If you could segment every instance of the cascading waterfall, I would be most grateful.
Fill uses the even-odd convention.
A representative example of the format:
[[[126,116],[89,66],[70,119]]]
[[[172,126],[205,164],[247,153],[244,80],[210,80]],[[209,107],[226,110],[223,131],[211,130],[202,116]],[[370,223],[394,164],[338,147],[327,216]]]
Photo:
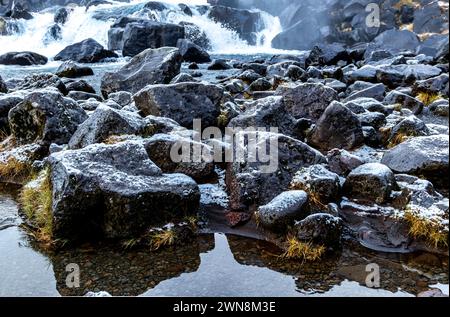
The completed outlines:
[[[108,19],[98,19],[99,13],[119,11],[134,16],[148,15],[141,10],[148,1],[136,0],[129,3],[118,2],[111,5],[101,5],[90,8],[86,11],[85,7],[71,7],[71,12],[68,20],[61,28],[62,39],[49,41],[45,40],[48,30],[54,23],[54,8],[38,13],[33,13],[34,19],[26,21],[22,20],[16,21],[19,32],[6,36],[0,36],[0,54],[12,51],[32,51],[51,58],[66,46],[83,40],[87,38],[93,38],[106,47],[107,43],[107,34],[110,26],[114,21],[113,15]],[[185,14],[180,11],[178,6],[179,0],[162,0],[170,8],[162,12],[152,12],[153,17],[162,22],[178,23],[182,21],[194,23],[203,30],[211,42],[211,53],[218,54],[241,54],[276,53],[281,51],[271,48],[271,41],[282,29],[279,19],[261,11],[261,31],[256,34],[257,45],[253,46],[247,44],[244,40],[240,39],[237,33],[209,19],[206,15],[202,15],[195,9],[195,5],[206,5],[206,0],[200,0],[188,1],[194,15],[190,16]]]

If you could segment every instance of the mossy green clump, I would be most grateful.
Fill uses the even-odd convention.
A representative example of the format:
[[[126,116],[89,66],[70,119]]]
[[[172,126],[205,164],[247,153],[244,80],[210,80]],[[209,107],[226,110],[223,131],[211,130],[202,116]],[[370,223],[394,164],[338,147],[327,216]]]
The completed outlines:
[[[424,239],[429,245],[435,248],[444,247],[448,247],[448,229],[446,230],[442,224],[435,220],[426,218],[420,215],[420,212],[411,208],[407,208],[404,213],[404,220],[408,223],[409,227],[409,233],[411,237],[416,238]]]
[[[304,242],[292,235],[287,236],[285,252],[279,257],[286,259],[293,259],[305,261],[316,261],[322,258],[326,250],[325,246],[321,245],[316,245],[310,242]]]
[[[38,241],[46,243],[52,242],[53,238],[52,192],[52,186],[50,178],[50,171],[47,169],[40,173],[36,179],[24,186],[19,195],[19,202],[22,210],[32,227],[31,231]]]

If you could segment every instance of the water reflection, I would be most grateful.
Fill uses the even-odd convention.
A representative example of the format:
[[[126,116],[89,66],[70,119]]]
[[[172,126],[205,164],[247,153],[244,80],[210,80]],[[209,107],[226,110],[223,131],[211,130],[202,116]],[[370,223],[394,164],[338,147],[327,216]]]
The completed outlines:
[[[293,277],[271,270],[267,268],[240,264],[236,261],[230,247],[226,236],[222,234],[214,234],[215,245],[214,249],[209,252],[200,255],[201,259],[200,266],[196,272],[183,274],[176,278],[164,281],[144,294],[144,296],[225,296],[233,297],[246,296],[262,297],[293,296],[300,296],[301,294],[296,291],[295,281]]]
[[[0,231],[0,296],[64,296],[83,295],[90,291],[96,292],[105,291],[113,295],[128,296],[256,296],[410,296],[429,289],[433,284],[448,289],[448,258],[424,253],[409,255],[385,254],[346,244],[341,252],[315,263],[303,263],[282,260],[277,256],[281,251],[268,242],[227,234],[202,234],[194,242],[184,246],[155,252],[146,249],[130,250],[107,244],[81,246],[75,249],[61,251],[56,253],[44,252],[28,242],[28,238],[17,225],[20,221],[13,195],[1,194],[0,199],[0,219],[8,219],[9,226]],[[380,266],[381,290],[376,290],[363,286],[367,275],[365,268],[368,263],[376,263]],[[68,288],[65,283],[67,275],[66,266],[74,262],[80,266],[80,288]]]

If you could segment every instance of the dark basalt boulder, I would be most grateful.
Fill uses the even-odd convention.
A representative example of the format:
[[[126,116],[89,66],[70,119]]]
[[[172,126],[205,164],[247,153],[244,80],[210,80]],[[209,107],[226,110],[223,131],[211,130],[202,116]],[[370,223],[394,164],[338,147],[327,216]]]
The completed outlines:
[[[86,113],[74,100],[63,97],[60,93],[49,90],[42,90],[28,94],[24,100],[10,110],[8,117],[12,134],[19,144],[37,143],[38,142],[44,145],[50,145],[51,143],[60,144],[66,144],[70,139],[80,123],[87,119]]]
[[[174,158],[171,154],[173,148],[184,149],[189,149],[192,154],[196,145],[204,156],[205,157],[209,156],[212,160],[213,156],[213,152],[212,148],[205,144],[195,141],[190,138],[187,138],[173,134],[156,134],[150,138],[144,140],[144,146],[150,159],[165,173],[179,173],[187,175],[198,181],[209,179],[214,175],[214,160],[197,162],[192,161],[174,160]]]
[[[347,108],[338,102],[332,102],[326,109],[318,121],[310,136],[308,138],[308,142],[314,146],[323,150],[328,151],[335,148],[346,149],[352,149],[363,145],[364,141],[364,137],[360,121],[357,116]]]
[[[441,74],[441,75],[424,80],[420,80],[415,82],[413,86],[412,94],[417,95],[418,93],[437,94],[441,94],[448,97],[449,95],[449,74]]]
[[[77,64],[72,61],[66,61],[59,66],[55,74],[60,77],[72,78],[76,78],[81,77],[94,75],[93,69],[87,66],[82,66]]]
[[[448,173],[449,151],[449,135],[433,135],[429,136],[415,137],[408,140],[385,152],[381,162],[397,173],[403,173],[421,176],[425,177],[441,188],[448,188]]]
[[[86,121],[79,125],[69,142],[69,149],[78,149],[97,143],[101,143],[107,140],[109,136],[130,135],[138,134],[144,130],[145,123],[143,118],[136,113],[122,110],[114,109],[105,105],[99,105]]]
[[[448,13],[448,6],[441,6],[438,1],[429,1],[429,3],[425,3],[414,11],[414,15],[413,28],[414,32],[418,34],[425,33],[440,33],[448,29],[449,25]]]
[[[404,51],[409,51],[414,53],[418,48],[420,44],[420,41],[418,37],[415,33],[405,30],[400,30],[392,29],[384,32],[377,36],[368,46],[365,53],[366,59],[374,51],[381,50],[379,49],[385,50],[395,55]]]
[[[215,59],[217,60],[213,60],[211,64],[209,65],[207,69],[210,70],[227,70],[232,68],[225,60],[221,59]]]
[[[321,153],[302,142],[293,138],[280,134],[268,132],[262,133],[249,133],[242,132],[235,134],[235,137],[243,137],[243,135],[248,135],[257,139],[260,146],[270,146],[270,142],[277,142],[277,149],[278,159],[273,162],[266,162],[261,158],[258,160],[248,159],[248,144],[239,150],[246,157],[240,157],[241,162],[227,163],[226,180],[227,188],[230,196],[230,208],[234,210],[244,210],[269,203],[271,200],[284,191],[288,190],[289,186],[294,175],[299,169],[317,164],[326,163],[326,159]],[[275,148],[271,147],[272,151],[268,154],[274,159],[275,157],[273,152]],[[264,152],[268,149],[264,147]]]
[[[283,232],[288,226],[293,224],[296,219],[303,219],[306,215],[306,205],[308,200],[308,196],[306,192],[299,190],[293,190],[291,191],[286,191],[281,193],[268,203],[259,207],[255,214],[258,223],[264,227],[273,231]]]
[[[85,92],[87,93],[96,94],[96,92],[94,88],[87,82],[84,80],[67,80],[65,84],[68,92],[75,91]]]
[[[84,63],[96,63],[108,58],[116,58],[119,56],[117,54],[111,51],[105,49],[103,46],[93,39],[86,39],[81,42],[73,44],[68,46],[60,52],[54,57],[54,60],[59,61],[66,61],[70,60],[75,62]]]
[[[179,39],[176,46],[177,46],[185,62],[193,62],[201,64],[202,63],[207,63],[211,62],[211,60],[210,56],[204,49],[188,40],[184,39]]]
[[[73,90],[68,93],[67,97],[77,101],[85,101],[94,99],[98,101],[103,101],[103,98],[100,96],[94,93]]]
[[[337,248],[341,245],[341,238],[343,231],[343,222],[341,218],[325,213],[317,213],[306,217],[305,219],[295,223],[294,228],[297,238],[303,241],[312,242],[316,244],[326,246],[326,247]]]
[[[193,23],[183,21],[178,24],[185,28],[185,38],[205,50],[210,50],[212,49],[210,40],[207,36],[204,30],[203,31],[200,27]]]
[[[19,65],[23,66],[36,65],[45,65],[48,61],[47,57],[41,55],[33,52],[10,52],[4,54],[0,56],[0,64],[7,65]]]
[[[54,22],[59,24],[63,25],[67,22],[69,14],[68,10],[65,8],[61,8],[57,10],[54,16]]]
[[[32,74],[25,77],[21,80],[16,83],[13,90],[17,91],[22,90],[32,91],[38,89],[51,88],[55,88],[59,91],[64,95],[67,95],[68,91],[67,88],[61,79],[57,76],[53,74],[49,73],[40,73],[38,74]]]
[[[91,240],[95,238],[128,238],[137,237],[150,227],[159,226],[194,213],[198,207],[200,196],[197,184],[189,177],[182,174],[164,174],[149,158],[142,144],[129,142],[112,145],[96,144],[80,150],[63,151],[51,155],[48,160],[53,191],[52,195],[53,237],[61,239],[65,239],[71,242]]]
[[[177,47],[177,40],[185,38],[184,27],[174,24],[150,21],[144,21],[146,22],[132,23],[127,24],[123,33],[123,41],[122,54],[125,56],[134,56],[149,48],[173,47]]]
[[[137,55],[121,68],[115,72],[106,73],[102,79],[101,84],[101,88],[102,94],[106,97],[108,94],[119,91],[126,91],[134,94],[146,86],[154,84],[168,84],[174,77],[180,73],[182,58],[177,48],[170,48],[166,47],[158,49],[148,49]]]
[[[222,6],[212,6],[208,13],[208,17],[214,21],[220,24],[224,25],[237,33],[242,39],[246,41],[251,45],[256,45],[256,37],[255,33],[260,31],[260,21],[261,17],[259,12],[254,12],[247,10],[236,9],[228,7]]]
[[[268,98],[263,98],[246,105],[245,111],[239,114],[229,122],[228,127],[233,128],[262,127],[269,129],[272,127],[277,127],[280,133],[292,136],[294,137],[297,120],[289,113],[285,109],[285,104],[282,97],[266,97]]]
[[[20,93],[8,93],[10,94],[0,95],[0,131],[7,133],[11,132],[10,131],[8,118],[8,114],[10,110],[18,104],[23,101],[24,96]]]
[[[43,39],[43,43],[47,45],[51,43],[51,42],[58,41],[62,39],[62,31],[61,27],[57,24],[55,23],[47,29],[47,31],[44,35]]]
[[[387,105],[393,105],[398,104],[402,106],[400,107],[406,108],[410,110],[416,115],[420,114],[424,108],[424,104],[420,101],[415,98],[395,90],[393,90],[385,97],[384,102]]]
[[[193,128],[193,119],[201,119],[202,127],[217,126],[217,119],[220,114],[220,108],[224,92],[223,88],[210,84],[188,82],[184,83],[165,85],[149,85],[134,95],[134,99],[136,106],[144,116],[150,115],[167,117],[174,120],[184,127],[189,128]]]
[[[313,166],[302,168],[295,175],[291,183],[291,188],[304,190],[308,193],[313,195],[323,204],[336,201],[340,193],[340,180],[338,175],[330,171],[323,165],[313,165]]]
[[[331,102],[338,99],[338,95],[335,90],[322,84],[310,83],[286,86],[279,86],[275,94],[284,98],[286,106],[286,110],[298,119],[305,118],[316,120],[320,118],[320,117]]]
[[[379,204],[384,203],[389,200],[392,192],[397,186],[393,172],[385,165],[377,163],[368,163],[358,167],[351,172],[347,177],[343,187],[344,193],[350,197],[357,199],[374,202]]]
[[[0,75],[0,93],[7,93],[8,91],[8,89],[6,83],[4,82],[2,77]]]
[[[331,44],[321,44],[314,47],[310,53],[310,54],[306,60],[306,65],[334,65],[340,61],[348,61],[350,57],[346,49],[343,44],[337,43]]]
[[[28,11],[23,8],[21,4],[14,4],[14,5],[11,10],[7,11],[4,15],[6,17],[8,17],[12,19],[20,19],[29,20],[33,19],[33,15],[31,15]]]

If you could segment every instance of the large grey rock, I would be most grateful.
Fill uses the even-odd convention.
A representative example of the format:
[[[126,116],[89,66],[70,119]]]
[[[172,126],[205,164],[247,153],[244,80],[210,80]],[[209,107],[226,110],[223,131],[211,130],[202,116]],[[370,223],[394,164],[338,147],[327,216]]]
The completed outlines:
[[[298,222],[296,222],[294,226],[297,238],[303,241],[311,242],[328,247],[339,247],[341,243],[341,236],[343,232],[343,222],[341,218],[324,213],[318,213],[316,214],[310,215],[304,219]]]
[[[340,187],[340,180],[338,175],[329,171],[324,165],[315,165],[303,168],[298,171],[293,178],[291,184],[291,188],[305,190],[309,194],[314,195],[323,205],[337,199],[339,195]]]
[[[27,75],[21,80],[17,82],[12,90],[21,91],[21,90],[32,91],[39,89],[50,88],[55,88],[59,90],[63,95],[67,95],[68,91],[66,86],[59,77],[53,74],[49,73],[38,73],[40,74],[34,73],[36,74]]]
[[[364,161],[359,157],[353,154],[352,154],[345,150],[337,149],[333,149],[327,153],[327,157],[329,169],[333,172],[343,176],[347,175],[353,170],[359,166],[364,164]]]
[[[128,63],[117,71],[106,73],[102,79],[101,84],[101,88],[102,94],[106,97],[108,94],[119,91],[127,91],[134,94],[146,86],[154,84],[166,84],[170,82],[172,78],[179,74],[181,66],[182,58],[177,48],[170,48],[166,47],[157,49],[148,49],[137,55]]]
[[[203,63],[207,63],[211,62],[211,59],[209,54],[202,48],[189,40],[185,39],[179,39],[176,45],[179,49],[184,61],[187,62]]]
[[[60,144],[66,144],[80,124],[87,119],[87,115],[83,109],[72,99],[66,98],[57,92],[46,90],[31,93],[25,97],[23,101],[10,110],[8,117],[12,134],[19,144],[23,144],[39,142],[46,145],[53,143]]]
[[[48,61],[47,57],[33,52],[24,51],[26,52],[11,52],[0,55],[0,64],[7,65],[19,65],[23,66],[38,65],[45,65]]]
[[[23,94],[19,93],[9,93],[11,94],[0,95],[0,130],[8,134],[10,130],[9,127],[8,114],[10,110],[18,104],[23,101],[24,97]]]
[[[111,108],[101,104],[90,116],[88,119],[81,124],[79,126],[71,138],[69,144],[69,148],[74,149],[82,148],[92,144],[104,142],[108,137],[116,135],[135,134],[144,129],[144,122],[142,117],[135,113]]]
[[[60,61],[58,60],[64,61],[71,60],[75,62],[84,63],[96,63],[101,61],[107,58],[116,58],[119,56],[111,51],[105,49],[103,46],[93,39],[89,38],[80,42],[70,45],[65,48],[54,57],[54,60]]]
[[[414,13],[414,21],[413,28],[414,32],[418,34],[423,33],[440,33],[443,31],[448,30],[449,23],[448,14],[448,4],[446,7],[441,5],[438,1],[428,1],[422,6],[416,9]]]
[[[382,163],[386,165],[394,171],[398,173],[404,173],[423,176],[432,181],[436,185],[444,188],[448,188],[448,174],[449,152],[449,135],[433,135],[431,136],[416,137],[406,141],[387,151],[382,158]]]
[[[357,199],[379,203],[383,203],[389,200],[392,190],[395,190],[397,185],[395,180],[394,173],[385,165],[377,163],[368,163],[358,167],[351,172],[347,177],[343,187],[344,193],[353,199]]]
[[[284,101],[282,97],[276,96],[278,97],[269,97],[258,100],[246,105],[246,110],[242,113],[235,117],[229,122],[228,127],[235,128],[259,127],[269,129],[272,127],[277,127],[280,133],[293,136],[295,131],[296,120],[290,113],[286,111]]]
[[[338,95],[335,90],[322,84],[307,83],[294,86],[280,86],[276,91],[276,95],[282,96],[284,99],[287,111],[292,114],[296,118],[307,118],[316,120],[320,117],[331,102],[338,99]]]
[[[386,88],[383,83],[375,84],[365,83],[365,84],[362,89],[356,89],[345,99],[345,103],[346,102],[361,98],[371,98],[375,99],[379,101],[383,101],[385,95],[386,89]],[[362,82],[357,82],[353,85],[355,85]]]
[[[208,146],[194,140],[173,134],[156,134],[150,138],[144,140],[144,146],[151,160],[165,173],[181,173],[189,176],[196,180],[205,180],[212,177],[214,173],[213,150]],[[193,159],[186,160],[186,161],[175,159],[171,154],[174,148],[180,149],[185,148],[189,149],[190,153],[193,153],[196,145],[204,156],[204,157],[208,156],[212,159],[208,161],[202,160],[198,162]],[[187,158],[191,158],[190,154]]]
[[[124,56],[134,56],[142,52],[147,49],[152,48],[152,49],[164,47],[176,47],[178,39],[183,39],[185,35],[184,31],[184,27],[174,24],[151,21],[147,21],[143,22],[127,23],[123,33],[123,45],[122,52]]]
[[[192,128],[194,119],[201,119],[202,127],[217,126],[217,119],[220,114],[220,107],[223,96],[223,89],[215,85],[199,83],[179,83],[181,84],[161,85],[149,85],[134,95],[135,104],[142,114],[147,115],[162,116],[170,118],[176,121],[181,125],[188,128]]]
[[[75,63],[71,61],[66,61],[59,66],[55,73],[58,77],[74,78],[94,75],[92,68],[86,66],[82,66]]]
[[[284,231],[288,226],[293,224],[295,220],[306,216],[306,209],[305,207],[308,200],[308,196],[306,192],[299,190],[294,190],[292,191],[287,191],[283,192],[274,198],[268,203],[262,206],[260,206],[256,212],[256,218],[258,223],[264,227],[276,231]]]
[[[250,159],[248,148],[248,144],[241,146],[236,144],[235,153],[240,150],[246,157],[240,157],[232,163],[227,163],[226,180],[227,188],[230,195],[230,207],[235,210],[243,209],[247,209],[252,206],[256,206],[266,204],[283,191],[287,190],[294,175],[301,168],[317,164],[326,163],[326,159],[321,153],[302,142],[293,138],[280,134],[267,132],[263,133],[236,133],[235,137],[241,138],[244,134],[258,140],[255,151],[257,151],[261,148],[269,155],[272,161],[264,161],[261,157],[258,159]],[[276,146],[270,146],[269,141],[278,142]],[[270,152],[266,152],[269,146]]]
[[[126,238],[137,237],[150,227],[164,224],[194,213],[199,205],[200,193],[197,185],[190,177],[180,174],[163,174],[159,168],[150,160],[142,144],[131,142],[126,142],[113,145],[95,144],[80,150],[72,150],[59,152],[51,155],[48,160],[50,168],[50,177],[53,189],[52,198],[53,234],[54,238],[65,239],[71,241],[84,241],[96,238]]]
[[[316,147],[327,151],[335,148],[346,149],[352,149],[362,145],[364,142],[364,137],[360,121],[357,116],[339,102],[332,102],[326,109],[318,121],[314,129],[308,139],[310,144]]]
[[[212,6],[208,13],[208,17],[212,20],[236,32],[242,39],[246,41],[251,45],[256,45],[256,32],[262,31],[261,30],[262,25],[261,20],[261,13],[257,11],[244,10],[238,9],[222,6]]]
[[[398,104],[402,106],[404,108],[406,108],[410,110],[416,115],[421,113],[424,107],[424,104],[420,101],[415,98],[395,90],[393,90],[387,94],[384,100],[384,103],[388,105],[393,105]]]
[[[400,30],[392,29],[384,32],[377,36],[368,46],[366,50],[365,55],[367,57],[374,51],[382,49],[388,51],[394,55],[404,51],[408,51],[415,52],[418,47],[420,43],[418,36],[413,32],[405,30]]]
[[[420,80],[415,82],[413,88],[413,94],[416,95],[421,92],[432,94],[441,94],[445,96],[449,95],[449,74],[441,74],[441,75],[424,80]]]

